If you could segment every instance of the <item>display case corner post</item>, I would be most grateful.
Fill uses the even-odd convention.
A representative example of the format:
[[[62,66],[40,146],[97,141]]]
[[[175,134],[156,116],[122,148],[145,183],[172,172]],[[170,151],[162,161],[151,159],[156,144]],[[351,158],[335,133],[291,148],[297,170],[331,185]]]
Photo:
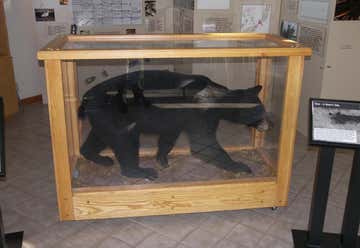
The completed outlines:
[[[259,95],[259,97],[263,104],[267,105],[267,101],[269,92],[268,93],[269,84],[271,84],[270,80],[271,70],[272,61],[270,57],[261,57],[257,59],[256,68],[256,85],[262,86],[262,89]],[[264,145],[265,133],[257,131],[258,130],[254,129],[252,131],[252,144],[254,148],[259,148],[263,146]]]
[[[63,65],[61,60],[45,60],[45,69],[48,99],[48,104],[51,134],[54,166],[59,214],[60,220],[74,220],[72,193],[70,165],[70,156],[68,144],[69,140],[67,134],[66,118],[64,96],[63,73]]]
[[[304,56],[288,56],[288,62],[284,95],[281,127],[278,154],[278,160],[277,183],[278,187],[277,192],[278,202],[279,206],[283,206],[287,205],[288,193],[289,193],[293,159],[295,139],[296,139],[297,124],[297,120],[300,98],[304,64]]]
[[[80,138],[81,122],[78,116],[77,111],[80,103],[79,100],[79,94],[77,78],[77,65],[75,61],[62,61],[64,93],[65,109],[66,118],[68,130],[67,135],[68,135],[70,155],[73,157],[80,157]]]

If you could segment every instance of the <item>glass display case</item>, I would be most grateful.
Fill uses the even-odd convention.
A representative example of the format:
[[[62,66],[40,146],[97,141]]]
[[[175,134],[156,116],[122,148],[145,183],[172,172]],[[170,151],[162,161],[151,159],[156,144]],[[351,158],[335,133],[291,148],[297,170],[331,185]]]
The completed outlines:
[[[47,85],[54,163],[60,220],[73,220],[169,214],[283,206],[287,204],[302,78],[304,57],[311,55],[311,50],[296,43],[273,35],[248,33],[219,33],[217,34],[123,35],[63,36],[51,42],[38,53],[38,58],[44,61]],[[98,69],[102,71],[101,80],[86,84],[84,78],[96,74]],[[104,73],[105,66],[112,73]]]

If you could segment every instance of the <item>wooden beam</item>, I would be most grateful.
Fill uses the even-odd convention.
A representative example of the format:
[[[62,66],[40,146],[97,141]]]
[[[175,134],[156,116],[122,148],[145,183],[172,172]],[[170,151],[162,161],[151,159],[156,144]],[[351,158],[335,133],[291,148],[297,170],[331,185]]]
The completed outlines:
[[[25,105],[42,102],[42,95],[37,95],[35,96],[30,97],[26,98],[20,100],[21,104],[27,104]]]
[[[97,49],[89,50],[71,50],[49,51],[43,50],[38,53],[38,59],[43,60],[57,59],[64,60],[78,60],[101,59],[134,59],[157,58],[219,58],[250,57],[259,57],[282,56],[306,56],[311,55],[311,49],[307,48],[284,48],[278,47],[280,48],[191,48],[187,49],[183,48],[179,49],[129,49],[107,50],[95,50]]]
[[[76,220],[95,219],[137,216],[159,215],[230,210],[249,208],[270,207],[275,206],[276,198],[276,182],[275,178],[263,178],[253,179],[249,180],[239,180],[215,181],[207,183],[169,184],[148,185],[116,187],[99,187],[74,190],[74,211]]]
[[[288,60],[288,64],[286,81],[283,104],[283,108],[278,155],[278,165],[277,176],[278,190],[277,197],[279,206],[286,205],[289,191],[292,168],[294,148],[297,126],[297,120],[303,73],[304,61],[304,56],[290,56]]]
[[[258,33],[198,33],[196,34],[157,34],[143,35],[139,34],[129,35],[69,35],[68,40],[72,42],[111,42],[132,41],[136,42],[149,41],[176,41],[180,40],[184,41],[201,40],[250,40],[264,39],[268,36],[266,34]]]
[[[8,39],[8,35],[6,21],[5,13],[4,9],[3,0],[0,0],[0,56],[10,56],[10,52]]]
[[[77,78],[77,71],[76,62],[72,61],[66,61],[62,62],[63,70],[64,97],[66,109],[67,121],[67,127],[72,148],[71,155],[80,156],[80,131],[81,129],[77,111],[80,103],[79,98]]]
[[[59,210],[60,220],[72,220],[74,217],[73,212],[72,195],[71,182],[70,165],[69,140],[67,136],[67,131],[64,98],[62,66],[61,61],[57,60],[49,60],[45,62],[45,70],[47,86],[49,114],[50,121],[53,155],[54,166],[56,183],[58,204]]]
[[[6,118],[18,112],[19,110],[19,102],[16,89],[15,77],[13,67],[12,58],[8,56],[0,56],[0,94],[4,99],[5,116]]]

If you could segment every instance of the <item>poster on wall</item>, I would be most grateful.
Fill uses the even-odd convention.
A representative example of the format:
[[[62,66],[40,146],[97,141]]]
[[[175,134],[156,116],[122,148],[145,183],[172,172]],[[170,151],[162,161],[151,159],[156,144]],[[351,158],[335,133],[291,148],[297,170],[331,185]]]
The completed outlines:
[[[310,114],[310,144],[324,145],[347,146],[358,148],[360,147],[360,102],[319,99],[311,99],[310,104],[311,109]]]
[[[108,1],[96,0],[91,1],[85,0],[73,0],[72,3],[74,19],[75,24],[79,26],[88,26],[111,25],[127,25],[142,24],[142,0],[106,0]]]
[[[197,9],[212,10],[226,10],[230,8],[230,0],[197,0]]]
[[[173,13],[174,25],[174,33],[193,33],[193,10],[191,10],[180,8],[175,8]]]
[[[329,14],[329,9],[330,7],[329,0],[300,0],[299,5],[299,18],[303,20],[317,22],[322,23],[326,23],[328,22]]]
[[[335,13],[334,18],[335,21],[345,21],[360,20],[360,0],[337,0],[336,3]]]
[[[48,36],[55,36],[67,34],[70,32],[70,28],[68,24],[66,23],[57,23],[55,24],[51,24],[47,25],[47,32]]]
[[[181,8],[185,9],[194,10],[195,6],[195,4],[194,0],[174,0],[174,8]]]
[[[146,17],[155,16],[157,12],[156,5],[156,0],[145,0],[144,3],[144,7],[145,15]]]
[[[285,38],[292,40],[297,41],[298,25],[296,22],[294,22],[283,20],[281,24],[281,28],[280,35]]]
[[[202,26],[202,30],[204,33],[219,32],[224,33],[233,31],[232,30],[232,21],[230,18],[226,17],[211,17],[207,18]]]
[[[165,32],[165,17],[163,16],[161,17],[152,18],[148,18],[145,20],[145,24],[147,32],[152,33],[161,33]]]
[[[298,15],[298,9],[299,1],[297,0],[286,0],[285,3],[285,7],[286,15],[289,19],[289,17],[293,17]]]
[[[271,5],[243,5],[242,7],[241,18],[241,32],[248,32],[269,33],[270,31],[270,23],[271,9]]]
[[[55,21],[55,13],[54,9],[46,8],[36,8],[34,9],[36,22],[54,21]]]
[[[326,33],[325,29],[321,28],[312,27],[312,26],[301,25],[300,27],[299,36],[299,42],[304,45],[312,48],[314,54],[319,54],[317,55],[323,56],[324,54],[324,46],[326,37]]]

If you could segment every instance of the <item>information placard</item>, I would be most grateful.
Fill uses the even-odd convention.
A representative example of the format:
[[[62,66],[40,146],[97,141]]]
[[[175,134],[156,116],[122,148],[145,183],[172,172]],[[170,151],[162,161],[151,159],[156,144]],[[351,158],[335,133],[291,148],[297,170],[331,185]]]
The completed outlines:
[[[360,147],[360,102],[322,99],[310,99],[310,144],[317,145],[329,145],[341,147],[357,148]]]

